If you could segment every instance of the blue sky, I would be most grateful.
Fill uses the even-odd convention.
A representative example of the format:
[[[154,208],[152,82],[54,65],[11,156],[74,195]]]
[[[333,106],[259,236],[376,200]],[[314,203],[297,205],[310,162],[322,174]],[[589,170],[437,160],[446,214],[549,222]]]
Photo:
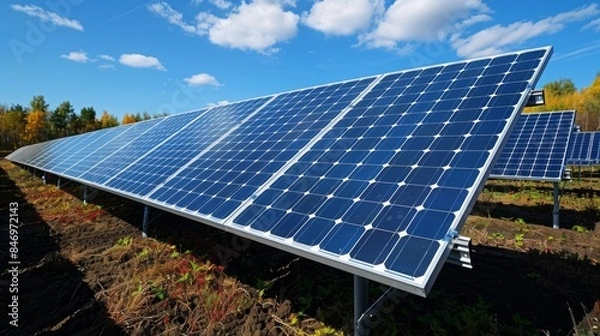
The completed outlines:
[[[44,95],[52,110],[66,99],[78,110],[92,105],[99,114],[105,110],[121,118],[124,113],[149,111],[173,113],[320,84],[515,50],[552,45],[554,54],[538,86],[560,78],[571,78],[578,88],[590,85],[600,68],[600,4],[580,1],[419,0],[382,1],[378,0],[248,0],[244,2],[223,0],[117,1],[67,0],[23,1],[14,0],[0,6],[0,29],[4,42],[0,52],[0,70],[4,76],[0,89],[0,104],[28,104],[34,95]]]

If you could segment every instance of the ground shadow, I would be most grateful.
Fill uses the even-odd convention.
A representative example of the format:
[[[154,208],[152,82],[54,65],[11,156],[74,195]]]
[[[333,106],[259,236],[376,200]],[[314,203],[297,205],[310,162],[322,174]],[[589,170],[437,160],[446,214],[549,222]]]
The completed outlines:
[[[18,186],[9,178],[6,171],[0,167],[0,202],[2,223],[9,217],[7,205],[11,202],[19,203],[18,212],[20,225],[18,235],[18,258],[20,262],[18,280],[18,300],[19,306],[18,327],[14,327],[5,322],[0,328],[0,335],[43,335],[58,334],[81,335],[119,335],[124,334],[123,330],[114,324],[108,315],[104,306],[94,298],[94,293],[83,280],[84,275],[76,266],[60,255],[59,237],[43,220],[32,205],[27,202]],[[12,300],[13,292],[9,296],[7,286],[15,279],[5,271],[1,275],[2,288],[2,312]],[[8,224],[4,223],[0,230],[3,245],[0,255],[0,264],[8,266]],[[2,313],[4,317],[8,314]]]

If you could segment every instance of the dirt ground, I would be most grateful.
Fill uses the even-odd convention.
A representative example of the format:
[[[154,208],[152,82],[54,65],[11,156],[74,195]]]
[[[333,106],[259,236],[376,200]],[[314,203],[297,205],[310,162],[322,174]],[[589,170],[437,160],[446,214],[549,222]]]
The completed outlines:
[[[256,243],[252,243],[212,228],[157,210],[150,211],[152,239],[142,239],[140,229],[143,206],[105,193],[94,193],[87,207],[80,204],[81,189],[72,182],[59,190],[4,161],[0,161],[0,201],[2,223],[8,222],[10,202],[19,203],[19,327],[15,328],[3,321],[0,327],[0,335],[180,335],[347,335],[352,334],[352,275]],[[447,264],[442,270],[428,298],[404,297],[390,302],[369,323],[373,335],[600,335],[600,181],[594,179],[585,183],[573,184],[563,190],[560,229],[551,229],[552,207],[545,196],[552,191],[548,186],[507,182],[489,183],[461,233],[472,238],[473,270]],[[187,251],[191,251],[186,262],[192,266],[201,261],[209,261],[206,279],[211,279],[212,290],[229,296],[230,301],[205,312],[198,307],[206,304],[206,296],[176,293],[180,281],[172,281],[176,286],[164,293],[161,286],[146,287],[140,269],[154,270],[153,265],[167,263],[175,254],[180,262]],[[4,318],[8,315],[10,299],[6,290],[12,276],[4,270],[0,279],[2,290],[0,313]],[[7,240],[3,239],[0,264],[9,265]],[[385,288],[371,282],[370,292],[373,302]],[[8,226],[3,224],[0,232],[6,238]],[[138,290],[129,287],[134,280],[140,282]],[[150,293],[138,301],[132,300],[140,293]],[[48,184],[57,182],[49,177]]]

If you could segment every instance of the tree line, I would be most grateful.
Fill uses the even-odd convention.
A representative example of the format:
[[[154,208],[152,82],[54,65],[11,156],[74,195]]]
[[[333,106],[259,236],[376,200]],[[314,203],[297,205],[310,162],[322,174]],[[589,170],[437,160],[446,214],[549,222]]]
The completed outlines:
[[[78,115],[69,101],[64,101],[52,111],[42,95],[33,97],[28,108],[16,103],[11,106],[0,105],[0,150],[13,150],[25,145],[41,142],[49,140],[82,133],[150,119],[165,116],[167,114],[158,114],[152,115],[148,113],[124,114],[121,124],[116,117],[104,110],[98,117],[94,107],[83,107]]]
[[[147,112],[124,115],[121,122],[115,117],[104,110],[99,117],[93,107],[83,107],[78,115],[69,101],[65,101],[53,110],[49,110],[49,105],[45,101],[44,96],[40,95],[33,97],[28,108],[18,104],[10,106],[0,105],[0,150],[13,150],[25,145],[96,130],[166,116],[166,114],[159,114],[151,115]],[[600,131],[600,72],[589,87],[578,90],[571,79],[561,79],[548,83],[543,87],[545,95],[545,106],[526,108],[524,112],[535,112],[565,110],[576,110],[576,124],[581,126],[582,131]]]
[[[560,79],[549,83],[544,86],[545,105],[531,108],[526,108],[524,112],[536,112],[566,110],[576,110],[576,118],[575,123],[580,126],[582,131],[600,131],[600,73],[598,73],[591,85],[585,88],[578,90],[572,80],[568,79]]]

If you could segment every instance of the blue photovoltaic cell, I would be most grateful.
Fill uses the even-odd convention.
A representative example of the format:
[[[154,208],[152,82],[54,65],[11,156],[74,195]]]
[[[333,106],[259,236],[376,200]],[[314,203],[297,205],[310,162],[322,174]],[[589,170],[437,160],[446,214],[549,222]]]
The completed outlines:
[[[10,155],[9,159],[27,164],[37,158],[46,170],[61,170],[60,175],[231,231],[238,234],[422,296],[426,295],[450,250],[451,240],[460,229],[487,177],[495,160],[551,53],[549,47],[410,70],[304,89],[117,128],[105,133],[92,133],[25,148]]]
[[[282,94],[277,96],[248,120],[233,130],[229,135],[192,162],[163,185],[152,193],[149,198],[195,213],[202,217],[212,216],[216,221],[227,217],[281,168],[325,127],[365,89],[374,78],[365,79],[316,87]]]
[[[594,132],[573,132],[570,140],[567,152],[567,158],[566,163],[572,165],[587,165],[591,164],[590,158],[590,154],[591,149],[592,139]]]
[[[600,163],[600,132],[593,132],[593,135],[591,140],[590,151],[590,164],[594,165]]]
[[[107,183],[107,186],[130,193],[144,196],[195,157],[234,127],[238,125],[242,120],[270,99],[270,96],[212,108],[198,119],[187,125],[185,129],[155,148],[138,161],[117,175]]]
[[[84,148],[76,152],[72,156],[60,163],[60,172],[67,176],[77,176],[86,171],[99,161],[88,160],[88,158],[98,158],[99,149],[107,145],[111,144],[114,140],[125,132],[131,131],[131,127],[112,127],[107,129],[103,130],[104,133],[102,137],[95,141],[90,143]]]
[[[560,181],[563,174],[567,150],[575,116],[575,111],[559,111],[557,112],[525,113],[520,116],[503,149],[491,173],[490,178],[519,179],[551,181]]]
[[[387,283],[424,295],[431,276],[442,265],[438,261],[447,249],[449,236],[460,227],[478,193],[496,153],[527,99],[530,91],[547,59],[550,50],[543,49],[388,74],[371,91],[286,171],[232,220],[234,225],[255,234],[329,261],[333,264],[351,265],[357,269],[395,279]]]
[[[125,131],[104,146],[97,149],[93,153],[82,160],[78,164],[83,172],[78,175],[71,175],[81,180],[90,181],[96,184],[100,184],[106,182],[112,175],[108,174],[104,171],[100,171],[106,167],[106,165],[99,168],[100,163],[105,161],[109,157],[119,150],[127,145],[136,138],[157,124],[157,123],[163,119],[155,119],[128,125],[122,126],[127,128]],[[114,173],[114,169],[109,168]],[[136,158],[131,158],[132,160]]]
[[[166,138],[178,131],[187,123],[199,115],[199,111],[175,116],[170,118],[157,119],[146,121],[149,125],[137,136],[123,146],[113,152],[81,175],[82,179],[88,180],[102,185],[108,181],[122,170],[153,148]],[[164,127],[156,127],[159,123],[164,124]]]

